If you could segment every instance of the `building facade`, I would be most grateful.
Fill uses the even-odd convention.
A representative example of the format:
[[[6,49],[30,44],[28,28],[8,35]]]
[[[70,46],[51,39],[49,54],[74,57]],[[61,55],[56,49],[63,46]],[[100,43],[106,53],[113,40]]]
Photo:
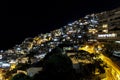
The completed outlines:
[[[110,11],[106,11],[101,13],[95,14],[98,16],[99,22],[98,29],[98,33],[96,35],[97,39],[100,40],[120,40],[120,31],[119,33],[120,29],[120,8],[116,8],[116,9]]]

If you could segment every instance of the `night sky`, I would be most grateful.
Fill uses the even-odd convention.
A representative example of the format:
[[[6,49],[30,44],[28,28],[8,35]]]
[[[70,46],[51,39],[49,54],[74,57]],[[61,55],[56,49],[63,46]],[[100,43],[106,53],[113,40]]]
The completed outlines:
[[[22,0],[17,0],[15,1],[8,1],[8,7],[7,11],[8,15],[3,17],[5,18],[2,20],[2,24],[0,24],[1,28],[2,26],[0,33],[1,38],[0,43],[0,49],[7,49],[11,48],[16,44],[20,44],[25,38],[29,37],[33,37],[41,33],[44,33],[49,32],[52,30],[59,28],[84,16],[87,14],[101,12],[101,11],[113,9],[120,6],[120,1],[118,0],[95,0],[97,1],[89,0],[78,0],[80,1],[74,0],[73,1],[67,0],[55,0],[57,1],[48,0],[50,1],[44,0],[45,1],[39,0],[39,2],[35,0],[30,1]]]

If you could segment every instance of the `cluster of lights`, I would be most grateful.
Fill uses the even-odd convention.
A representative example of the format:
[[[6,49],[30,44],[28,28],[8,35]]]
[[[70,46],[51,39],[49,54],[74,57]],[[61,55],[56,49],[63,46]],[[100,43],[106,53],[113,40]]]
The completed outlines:
[[[91,33],[96,34],[94,33],[99,32],[95,29],[89,29],[89,33]]]
[[[98,37],[101,38],[109,38],[116,37],[118,35],[114,33],[111,34],[99,34]]]

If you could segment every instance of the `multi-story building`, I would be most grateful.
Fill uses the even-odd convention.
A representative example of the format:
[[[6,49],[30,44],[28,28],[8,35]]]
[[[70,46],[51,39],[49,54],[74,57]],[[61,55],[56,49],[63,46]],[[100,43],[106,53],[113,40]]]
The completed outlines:
[[[106,11],[101,13],[95,14],[98,16],[99,20],[98,30],[97,39],[100,40],[104,40],[102,39],[106,40],[104,39],[111,40],[120,40],[120,31],[119,33],[120,29],[120,8],[116,8],[116,9],[110,11]]]

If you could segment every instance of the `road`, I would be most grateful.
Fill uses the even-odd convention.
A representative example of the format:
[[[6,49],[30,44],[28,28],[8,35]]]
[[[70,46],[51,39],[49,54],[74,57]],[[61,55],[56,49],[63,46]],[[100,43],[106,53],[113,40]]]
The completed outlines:
[[[120,80],[120,67],[114,62],[109,58],[103,55],[101,51],[97,51],[95,50],[95,46],[94,45],[90,46],[89,45],[85,45],[84,47],[78,49],[80,50],[84,50],[90,53],[98,52],[96,53],[100,54],[99,57],[103,62],[107,63],[108,67],[109,67],[108,70],[106,69],[105,68],[106,72],[106,80]],[[100,44],[99,46],[101,46]],[[109,69],[110,69],[110,70],[109,71]]]
[[[107,73],[108,77],[112,77],[111,78],[111,80],[118,80],[120,79],[120,67],[117,65],[110,59],[102,54],[101,53],[99,57],[106,63],[107,63],[108,66],[113,69],[116,73],[115,74],[113,73],[109,70],[107,70],[108,72]],[[109,78],[109,80],[110,80],[110,79]],[[113,76],[112,76],[112,75],[113,75]],[[112,78],[113,77],[113,79]]]

